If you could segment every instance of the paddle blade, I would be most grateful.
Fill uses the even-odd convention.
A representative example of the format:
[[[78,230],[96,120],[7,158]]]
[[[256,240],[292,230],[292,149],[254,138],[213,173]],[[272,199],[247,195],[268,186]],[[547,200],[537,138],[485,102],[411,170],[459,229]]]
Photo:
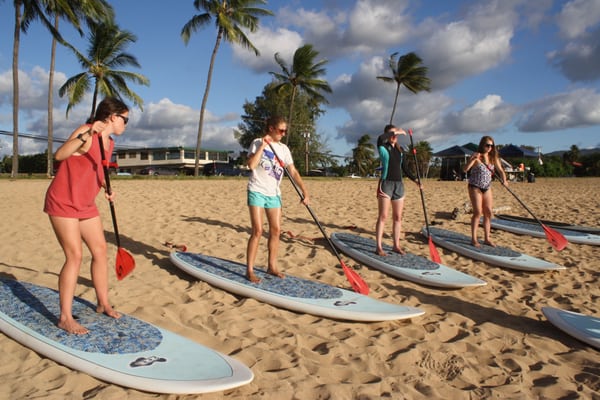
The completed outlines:
[[[355,292],[365,295],[368,295],[369,291],[369,288],[367,284],[354,270],[350,268],[341,260],[340,261],[343,269],[346,276],[352,287]]]
[[[441,264],[441,258],[432,240],[431,235],[429,235],[429,241],[428,239],[429,244],[429,248],[431,260],[436,263]]]
[[[117,252],[115,269],[118,281],[124,279],[135,267],[135,261],[131,255],[126,250],[122,248],[118,248]]]
[[[567,245],[568,241],[561,233],[554,230],[550,228],[543,224],[541,224],[542,228],[544,229],[545,233],[547,239],[556,250],[559,251],[563,250]]]

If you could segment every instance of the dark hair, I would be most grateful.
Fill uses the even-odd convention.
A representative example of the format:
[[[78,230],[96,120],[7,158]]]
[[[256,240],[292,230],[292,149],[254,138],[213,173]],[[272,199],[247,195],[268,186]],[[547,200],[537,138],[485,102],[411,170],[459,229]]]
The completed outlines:
[[[266,120],[266,128],[267,130],[272,127],[276,127],[280,124],[282,123],[286,123],[286,121],[283,117],[279,116],[275,115],[277,116],[272,116]]]
[[[129,111],[129,109],[126,104],[119,99],[114,97],[106,97],[97,106],[95,115],[92,121],[105,121],[113,114],[120,114]]]

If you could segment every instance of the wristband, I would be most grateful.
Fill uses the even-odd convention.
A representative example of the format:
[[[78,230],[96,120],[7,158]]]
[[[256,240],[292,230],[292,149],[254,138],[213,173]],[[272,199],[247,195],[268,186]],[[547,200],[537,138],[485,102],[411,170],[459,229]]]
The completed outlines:
[[[87,141],[87,139],[84,139],[83,136],[84,134],[89,132],[89,131],[87,132],[78,134],[77,137],[77,139],[81,140],[82,143],[86,143]]]

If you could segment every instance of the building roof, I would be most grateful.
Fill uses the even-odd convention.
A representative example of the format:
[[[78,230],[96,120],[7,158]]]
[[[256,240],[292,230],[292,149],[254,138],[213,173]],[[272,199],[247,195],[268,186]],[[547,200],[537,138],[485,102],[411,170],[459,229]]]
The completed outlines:
[[[523,157],[536,158],[538,157],[538,153],[534,151],[522,147],[518,147],[514,145],[510,144],[511,145],[503,146],[499,151],[500,157],[510,158]]]
[[[456,145],[441,151],[433,154],[433,156],[437,157],[446,158],[463,158],[470,155],[474,152],[462,146]]]

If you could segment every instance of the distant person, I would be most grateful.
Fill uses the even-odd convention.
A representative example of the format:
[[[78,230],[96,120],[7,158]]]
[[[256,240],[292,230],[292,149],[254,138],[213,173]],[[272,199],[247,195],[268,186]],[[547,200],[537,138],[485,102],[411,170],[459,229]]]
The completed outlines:
[[[404,162],[404,150],[398,142],[398,135],[406,135],[405,131],[392,125],[387,125],[384,129],[384,133],[378,137],[377,145],[382,168],[377,190],[378,208],[378,216],[376,224],[376,253],[381,256],[386,256],[387,254],[383,249],[382,243],[385,223],[389,213],[390,205],[392,209],[392,216],[393,224],[392,228],[393,244],[393,251],[403,255],[405,253],[400,245],[400,241],[402,233],[402,218],[404,203],[403,171],[411,180],[418,184],[417,180],[406,168]]]
[[[304,198],[302,203],[308,206],[309,196],[300,175],[294,165],[290,150],[281,140],[287,134],[287,124],[282,117],[272,117],[267,121],[265,137],[255,139],[250,145],[247,165],[251,171],[247,189],[247,202],[249,209],[252,230],[247,247],[247,278],[252,282],[260,282],[259,278],[254,274],[254,265],[258,249],[259,241],[263,232],[263,210],[266,215],[269,226],[268,249],[268,273],[281,278],[285,277],[277,268],[277,257],[281,230],[282,206],[280,184],[285,173],[284,166],[301,189]],[[270,145],[275,149],[275,154],[271,149]]]
[[[120,135],[125,131],[129,113],[128,107],[120,100],[109,97],[100,102],[92,122],[78,127],[58,149],[55,154],[55,160],[60,161],[57,172],[46,193],[44,211],[49,215],[49,219],[66,259],[60,273],[58,282],[60,305],[60,314],[57,326],[71,334],[86,334],[89,330],[78,323],[72,315],[72,305],[83,256],[81,246],[85,243],[91,254],[91,275],[97,299],[96,311],[117,319],[121,315],[111,307],[108,297],[108,272],[107,245],[98,209],[94,201],[101,188],[106,187],[100,151],[99,140],[103,140],[106,151],[105,159],[110,160],[114,145],[111,134]],[[110,196],[106,194],[107,199],[113,201],[114,191]]]
[[[465,172],[471,171],[468,178],[468,192],[472,207],[473,212],[471,222],[471,241],[473,246],[481,247],[477,237],[477,232],[480,219],[483,215],[484,243],[490,246],[495,246],[490,237],[491,225],[491,220],[493,212],[493,199],[491,185],[493,177],[495,173],[499,174],[502,180],[502,185],[508,185],[505,172],[502,167],[500,159],[493,140],[490,136],[483,136],[480,141],[477,152],[473,153],[464,168]]]

